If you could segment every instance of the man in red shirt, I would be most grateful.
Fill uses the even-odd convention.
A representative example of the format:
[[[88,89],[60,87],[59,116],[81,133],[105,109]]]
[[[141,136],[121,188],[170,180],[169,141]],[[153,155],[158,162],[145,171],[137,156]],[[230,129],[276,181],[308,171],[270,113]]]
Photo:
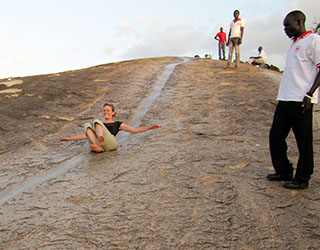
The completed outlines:
[[[219,41],[218,49],[219,53],[219,60],[221,60],[222,59],[221,55],[224,55],[223,56],[223,60],[225,60],[225,56],[226,40],[226,34],[227,33],[223,32],[223,27],[221,27],[220,30],[220,32],[216,34],[216,36],[214,38]],[[222,50],[222,54],[221,53]]]

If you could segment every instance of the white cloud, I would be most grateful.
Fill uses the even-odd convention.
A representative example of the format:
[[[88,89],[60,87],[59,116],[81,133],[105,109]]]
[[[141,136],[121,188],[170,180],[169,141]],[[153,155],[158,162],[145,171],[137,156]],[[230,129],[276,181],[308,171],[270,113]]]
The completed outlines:
[[[137,34],[139,34],[139,29],[137,25],[138,24],[134,24],[127,21],[121,21],[116,24],[116,31],[117,29],[116,36],[119,37],[123,37],[132,35]]]
[[[261,1],[251,0],[241,0],[236,4],[229,0],[218,6],[214,1],[202,0],[196,1],[153,1],[139,0],[139,4],[127,0],[124,9],[122,1],[109,5],[109,1],[94,0],[95,4],[82,0],[58,1],[53,5],[46,1],[35,0],[18,6],[14,1],[4,1],[3,7],[3,13],[0,17],[1,21],[6,24],[3,28],[0,39],[0,76],[6,76],[10,74],[16,75],[33,74],[71,69],[90,66],[107,62],[146,57],[171,56],[193,56],[197,53],[201,56],[208,53],[212,54],[213,58],[217,58],[217,42],[213,38],[222,25],[227,33],[234,9],[239,9],[242,17],[246,20],[246,25],[244,39],[241,49],[241,60],[245,61],[249,56],[257,54],[257,46],[262,45],[268,54],[269,62],[283,68],[286,54],[290,41],[283,32],[282,22],[285,15],[291,10],[300,9],[304,11],[307,16],[307,29],[313,27],[314,18],[319,17],[320,1],[308,0]]]
[[[117,48],[116,54],[120,55],[118,59],[164,56],[178,56],[182,55],[191,56],[198,54],[202,56],[206,53],[212,54],[215,59],[217,56],[217,43],[211,38],[222,25],[227,33],[229,28],[229,22],[223,24],[213,23],[211,27],[207,24],[199,23],[189,23],[184,20],[180,22],[162,19],[156,19],[154,20],[140,20],[133,23],[119,23],[117,26],[117,36],[119,39],[116,43],[122,46]],[[299,1],[286,1],[276,7],[278,8],[265,10],[265,14],[254,17],[250,19],[245,18],[246,22],[244,41],[241,47],[241,60],[246,61],[248,57],[257,54],[257,47],[261,45],[264,47],[268,55],[269,63],[284,68],[286,53],[291,42],[289,38],[284,34],[282,22],[286,14],[290,11],[296,9],[301,9],[307,14],[307,30],[312,25],[314,18],[317,14],[317,9],[320,9],[320,3],[311,0]],[[257,7],[261,9],[263,5],[258,4]],[[242,11],[245,16],[246,10]],[[230,22],[232,17],[230,14]]]
[[[319,18],[320,16],[319,12],[320,6],[320,1],[310,0],[295,0],[291,1],[288,1],[286,6],[285,7],[288,12],[294,10],[299,10],[303,11],[306,15],[307,19],[306,26],[307,29],[309,29],[313,26],[313,22],[315,17]]]
[[[245,36],[242,48],[242,60],[246,60],[253,55],[257,55],[258,51],[257,50],[258,46],[262,46],[268,55],[268,62],[282,68],[284,67],[286,52],[291,41],[287,38],[283,31],[283,27],[282,22],[283,18],[280,13],[272,13],[264,15],[258,18],[252,19],[246,21]]]
[[[140,21],[138,25],[122,23],[117,25],[117,37],[127,40],[127,45],[122,42],[116,42],[126,47],[125,51],[121,54],[120,58],[128,58],[166,56],[193,55],[194,52],[204,49],[210,49],[211,46],[210,41],[210,37],[208,37],[207,30],[198,26],[192,24],[172,22],[164,19],[156,19],[156,20],[145,22]]]

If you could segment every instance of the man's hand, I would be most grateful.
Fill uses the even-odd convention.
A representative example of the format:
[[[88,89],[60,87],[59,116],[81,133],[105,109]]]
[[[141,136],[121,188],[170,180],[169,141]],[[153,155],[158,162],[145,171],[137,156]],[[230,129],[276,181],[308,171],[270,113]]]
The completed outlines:
[[[305,96],[303,100],[303,104],[302,105],[303,109],[303,113],[311,108],[312,102],[311,104],[311,99],[309,97]]]

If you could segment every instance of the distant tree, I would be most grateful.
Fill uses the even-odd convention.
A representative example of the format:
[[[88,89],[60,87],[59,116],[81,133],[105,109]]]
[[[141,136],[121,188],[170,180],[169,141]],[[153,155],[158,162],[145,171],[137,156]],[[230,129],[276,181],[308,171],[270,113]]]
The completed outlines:
[[[320,23],[318,23],[314,31],[315,32],[319,33],[320,35]]]
[[[311,29],[316,33],[320,34],[320,22],[316,20],[318,19],[316,18],[314,18],[314,23],[312,23],[316,26],[313,28]]]

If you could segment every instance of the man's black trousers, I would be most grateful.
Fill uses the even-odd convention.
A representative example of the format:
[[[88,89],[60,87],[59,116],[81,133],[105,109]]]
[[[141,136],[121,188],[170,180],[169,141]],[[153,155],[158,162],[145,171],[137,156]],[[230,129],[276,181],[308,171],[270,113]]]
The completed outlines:
[[[313,172],[314,165],[313,152],[313,144],[312,119],[313,106],[303,114],[302,102],[284,101],[279,101],[275,111],[273,123],[270,132],[269,140],[271,157],[275,172],[284,175],[293,174],[293,168],[287,156],[287,145],[286,140],[291,128],[295,136],[299,152],[299,157],[295,176],[295,180],[299,182],[308,182]]]

